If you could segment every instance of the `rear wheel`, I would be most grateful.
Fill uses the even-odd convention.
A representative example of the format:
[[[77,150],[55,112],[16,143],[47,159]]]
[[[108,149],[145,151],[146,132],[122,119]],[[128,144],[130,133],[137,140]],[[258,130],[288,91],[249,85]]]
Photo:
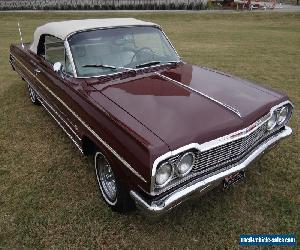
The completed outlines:
[[[100,152],[96,152],[95,157],[95,168],[96,176],[100,192],[105,202],[115,211],[123,213],[127,212],[133,209],[134,205],[132,200],[129,194],[115,174],[110,164],[105,156]]]
[[[28,83],[28,88],[29,96],[31,100],[31,102],[35,105],[40,105],[40,103],[37,97],[37,94],[36,93]]]

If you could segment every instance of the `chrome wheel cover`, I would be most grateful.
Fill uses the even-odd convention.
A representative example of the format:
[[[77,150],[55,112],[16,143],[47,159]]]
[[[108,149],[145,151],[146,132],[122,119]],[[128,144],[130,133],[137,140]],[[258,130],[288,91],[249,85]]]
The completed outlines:
[[[31,85],[28,85],[29,95],[32,102],[35,103],[37,100],[36,95],[34,91],[30,86]]]
[[[95,165],[98,184],[105,200],[111,205],[114,205],[117,201],[117,188],[116,179],[112,169],[109,163],[103,154],[99,153],[97,153],[95,157]]]

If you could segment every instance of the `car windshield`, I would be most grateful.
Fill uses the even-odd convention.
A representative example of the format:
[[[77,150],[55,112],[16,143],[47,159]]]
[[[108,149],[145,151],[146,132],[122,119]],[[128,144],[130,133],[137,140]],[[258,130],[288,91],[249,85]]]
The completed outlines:
[[[100,29],[81,32],[72,35],[68,40],[77,72],[78,77],[89,77],[109,74],[134,68],[140,68],[172,62],[178,62],[180,59],[163,33],[160,29],[155,27],[136,26],[134,27],[128,27],[105,29]]]

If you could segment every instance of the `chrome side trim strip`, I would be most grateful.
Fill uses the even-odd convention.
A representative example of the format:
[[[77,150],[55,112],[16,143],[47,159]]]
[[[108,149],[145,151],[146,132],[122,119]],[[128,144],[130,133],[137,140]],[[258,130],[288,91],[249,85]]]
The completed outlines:
[[[50,105],[49,104],[45,99],[41,97],[40,93],[36,90],[24,75],[22,76],[28,85],[29,84],[32,89],[36,92],[37,96],[37,98],[45,109],[53,118],[63,130],[77,147],[82,154],[83,154],[83,152],[82,148],[74,139],[72,135],[66,131],[65,127],[60,123],[60,122],[52,113],[47,107],[48,105],[52,110],[69,128],[78,139],[79,140],[81,141],[81,139],[70,127],[61,117],[55,109]],[[44,103],[46,103],[47,106],[46,107]]]
[[[119,160],[134,174],[140,179],[144,182],[147,183],[147,182],[136,170],[132,168],[130,164],[124,159],[107,143],[92,129],[91,130],[90,126],[85,123],[69,106],[65,103],[51,90],[41,81],[18,59],[13,55],[11,54],[17,62],[23,66],[42,86],[54,97],[63,105],[68,109],[73,116],[77,118],[77,120],[81,122],[84,127],[98,139],[98,141],[102,143],[111,153],[115,155],[115,157]]]
[[[81,146],[75,141],[71,134],[68,133],[64,127],[59,121],[51,112],[44,103],[42,98],[39,98],[39,100],[45,109],[53,118],[63,130],[73,142],[75,144],[82,154],[83,154],[83,150]]]
[[[237,115],[241,118],[242,117],[239,111],[229,105],[228,105],[217,100],[212,97],[211,97],[206,94],[188,86],[171,78],[170,78],[159,73],[156,73],[156,74],[165,79],[181,86],[190,90],[203,96],[212,101],[213,101],[218,104],[224,107]]]
[[[36,91],[32,85],[31,86],[38,95],[40,98],[43,106],[44,106],[43,103],[47,103],[46,104],[59,118],[71,131],[76,137],[80,142],[82,140],[79,136],[71,127],[61,116],[53,107],[53,106],[48,103],[44,98],[42,98],[38,91]]]
[[[134,199],[137,206],[146,212],[154,215],[163,214],[184,201],[194,194],[203,194],[208,190],[210,186],[215,186],[227,176],[244,169],[259,156],[265,152],[268,148],[278,141],[288,136],[292,133],[292,129],[286,126],[284,130],[272,138],[268,140],[259,147],[242,162],[224,171],[200,181],[196,181],[191,184],[186,185],[181,187],[165,197],[164,197],[157,201],[150,203],[150,204],[141,196],[135,191],[130,191],[130,196]]]

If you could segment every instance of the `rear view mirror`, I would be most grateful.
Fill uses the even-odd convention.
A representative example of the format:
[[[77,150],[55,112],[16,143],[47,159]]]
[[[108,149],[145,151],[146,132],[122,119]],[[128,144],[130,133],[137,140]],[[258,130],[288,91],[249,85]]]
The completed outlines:
[[[54,62],[53,68],[54,72],[57,72],[58,73],[62,71],[63,67],[62,63],[60,62],[56,62],[55,64]]]

